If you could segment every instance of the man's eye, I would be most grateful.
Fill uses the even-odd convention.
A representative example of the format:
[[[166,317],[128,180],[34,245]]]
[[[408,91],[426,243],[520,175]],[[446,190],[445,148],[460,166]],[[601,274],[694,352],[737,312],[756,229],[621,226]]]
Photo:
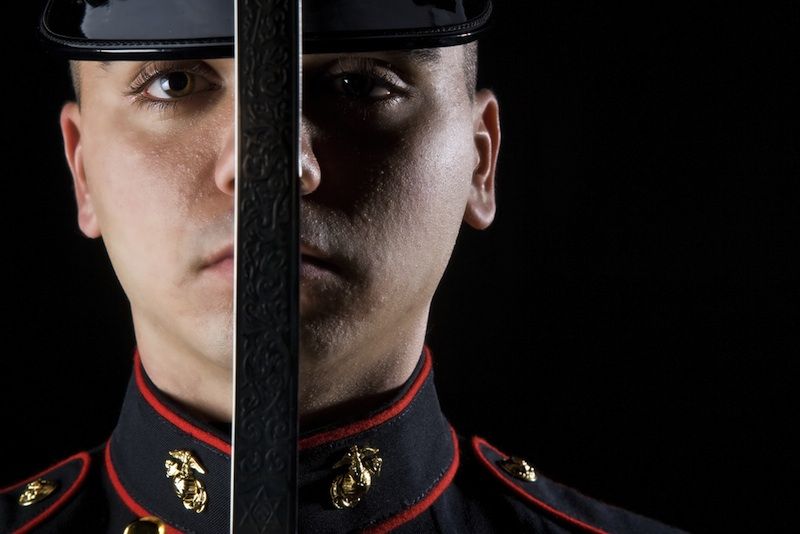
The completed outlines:
[[[360,98],[381,99],[390,97],[393,92],[382,79],[377,77],[353,73],[348,73],[336,77],[333,81],[334,89],[341,94],[351,98]]]
[[[167,100],[176,99],[188,96],[194,93],[210,89],[211,83],[203,77],[190,72],[180,71],[176,71],[157,76],[153,80],[147,87],[144,92],[151,98],[159,100]]]

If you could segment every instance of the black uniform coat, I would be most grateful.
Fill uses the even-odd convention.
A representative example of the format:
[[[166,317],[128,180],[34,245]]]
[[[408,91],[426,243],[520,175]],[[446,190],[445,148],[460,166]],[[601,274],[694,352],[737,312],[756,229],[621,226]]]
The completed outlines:
[[[512,533],[521,532],[656,533],[679,532],[659,523],[597,501],[537,474],[534,482],[516,478],[501,467],[506,455],[479,437],[461,437],[442,415],[433,380],[430,352],[426,349],[412,377],[392,401],[362,418],[302,436],[299,445],[299,531],[303,533],[395,532],[408,533]],[[117,426],[108,442],[92,451],[78,453],[42,473],[0,491],[0,533],[49,532],[122,533],[126,526],[144,516],[155,516],[165,523],[167,533],[228,533],[230,490],[230,439],[224,433],[191,417],[162,395],[144,373],[137,352],[132,376]],[[360,501],[351,508],[337,508],[332,501],[331,486],[337,476],[348,471],[347,462],[334,468],[353,446],[374,448],[383,462]],[[195,473],[207,496],[201,513],[185,507],[164,467],[174,450],[190,451],[204,473]],[[17,503],[27,484],[38,477],[58,484],[55,491],[42,500],[24,507]]]

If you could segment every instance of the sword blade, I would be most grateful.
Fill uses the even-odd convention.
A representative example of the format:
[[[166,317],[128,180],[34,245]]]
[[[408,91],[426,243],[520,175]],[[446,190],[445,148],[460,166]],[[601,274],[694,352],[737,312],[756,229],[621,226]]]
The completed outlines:
[[[236,242],[235,396],[232,465],[232,532],[239,534],[296,532],[297,510],[297,390],[298,318],[298,227],[299,109],[300,21],[299,0],[239,0],[237,4],[237,154],[238,160]]]

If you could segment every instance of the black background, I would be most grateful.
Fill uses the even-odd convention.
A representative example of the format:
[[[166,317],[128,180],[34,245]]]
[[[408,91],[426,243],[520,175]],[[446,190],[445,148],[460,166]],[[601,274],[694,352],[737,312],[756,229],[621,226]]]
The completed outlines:
[[[497,2],[498,24],[481,49],[481,80],[500,96],[503,137],[498,174],[499,212],[488,232],[464,231],[433,307],[429,339],[445,410],[460,432],[481,434],[505,451],[526,456],[541,472],[596,497],[696,532],[787,532],[796,502],[789,497],[794,448],[787,439],[796,414],[791,387],[796,380],[798,267],[797,123],[797,86],[789,82],[797,64],[789,43],[798,28],[798,12],[791,4],[754,11],[721,3],[645,3],[631,9],[600,2]],[[81,236],[58,128],[58,110],[69,94],[66,64],[41,53],[34,36],[41,2],[28,2],[19,24],[7,21],[2,142],[4,169],[4,353],[0,362],[0,398],[4,415],[0,486],[31,474],[76,451],[98,445],[110,434],[128,377],[133,340],[128,308],[101,243]]]

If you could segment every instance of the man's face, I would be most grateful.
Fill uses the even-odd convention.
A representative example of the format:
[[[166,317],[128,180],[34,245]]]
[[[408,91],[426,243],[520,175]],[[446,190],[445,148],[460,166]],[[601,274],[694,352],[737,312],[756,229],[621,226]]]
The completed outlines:
[[[62,113],[62,128],[68,157],[75,181],[80,227],[90,237],[102,236],[115,270],[131,304],[139,344],[145,332],[179,349],[191,351],[222,365],[230,364],[232,321],[232,266],[234,159],[234,64],[232,59],[203,61],[79,63],[81,108],[69,103]]]
[[[466,83],[463,46],[410,52],[305,55],[303,62],[303,165],[301,213],[301,366],[311,358],[362,353],[383,354],[415,331],[424,330],[429,304],[449,259],[462,219],[480,229],[490,224],[494,213],[493,171],[497,145],[490,147],[480,111],[488,100],[495,101],[489,92],[481,92],[473,99]]]
[[[487,91],[472,98],[466,84],[462,47],[450,47],[431,51],[306,55],[303,60],[303,174],[301,178],[301,362],[367,350],[378,355],[426,320],[429,303],[449,259],[462,219],[479,229],[490,224],[494,213],[493,174],[498,132],[492,142],[481,113],[494,98]],[[234,63],[229,59],[203,61],[82,63],[80,67],[81,107],[67,105],[61,116],[67,151],[75,179],[81,229],[90,237],[102,236],[121,283],[131,303],[137,335],[146,330],[223,366],[229,366],[232,342],[232,261],[234,166]]]

